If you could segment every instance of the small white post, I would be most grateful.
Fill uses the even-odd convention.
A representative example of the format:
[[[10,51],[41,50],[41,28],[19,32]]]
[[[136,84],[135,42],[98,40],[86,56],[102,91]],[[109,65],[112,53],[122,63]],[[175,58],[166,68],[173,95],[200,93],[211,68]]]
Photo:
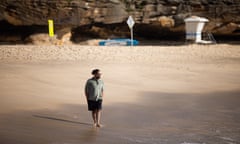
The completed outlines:
[[[133,46],[133,28],[131,28],[131,46]]]
[[[131,46],[133,46],[133,27],[135,23],[132,17],[133,16],[129,16],[128,21],[127,19],[127,23],[130,29],[131,33]]]

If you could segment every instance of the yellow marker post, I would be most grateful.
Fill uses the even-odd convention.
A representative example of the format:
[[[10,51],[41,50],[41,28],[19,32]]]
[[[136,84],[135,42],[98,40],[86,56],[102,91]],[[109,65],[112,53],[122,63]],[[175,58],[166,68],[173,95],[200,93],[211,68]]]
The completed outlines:
[[[49,36],[52,37],[54,36],[54,24],[53,20],[48,20],[49,32]]]

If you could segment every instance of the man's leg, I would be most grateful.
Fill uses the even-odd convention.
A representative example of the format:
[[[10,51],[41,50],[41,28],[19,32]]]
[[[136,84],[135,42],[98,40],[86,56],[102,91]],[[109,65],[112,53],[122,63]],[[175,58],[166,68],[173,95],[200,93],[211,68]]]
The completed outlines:
[[[94,122],[94,126],[97,126],[97,110],[93,110],[92,113],[92,117]]]
[[[100,121],[101,117],[101,110],[97,110],[97,116],[96,114],[97,122],[97,127],[101,127]]]

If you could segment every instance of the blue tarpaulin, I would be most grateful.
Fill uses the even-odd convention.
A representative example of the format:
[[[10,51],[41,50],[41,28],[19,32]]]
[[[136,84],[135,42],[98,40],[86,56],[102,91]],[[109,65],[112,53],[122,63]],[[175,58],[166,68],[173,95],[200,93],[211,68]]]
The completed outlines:
[[[99,42],[99,45],[102,46],[131,46],[132,42],[131,39],[111,39],[107,40],[103,40]],[[133,45],[135,46],[139,44],[139,43],[137,40],[133,40]]]

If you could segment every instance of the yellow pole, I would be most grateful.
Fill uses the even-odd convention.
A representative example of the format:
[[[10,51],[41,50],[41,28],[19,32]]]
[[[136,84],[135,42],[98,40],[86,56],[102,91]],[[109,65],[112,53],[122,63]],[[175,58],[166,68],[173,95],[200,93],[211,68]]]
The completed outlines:
[[[54,24],[53,20],[48,20],[49,32],[49,36],[52,37],[54,36]]]

